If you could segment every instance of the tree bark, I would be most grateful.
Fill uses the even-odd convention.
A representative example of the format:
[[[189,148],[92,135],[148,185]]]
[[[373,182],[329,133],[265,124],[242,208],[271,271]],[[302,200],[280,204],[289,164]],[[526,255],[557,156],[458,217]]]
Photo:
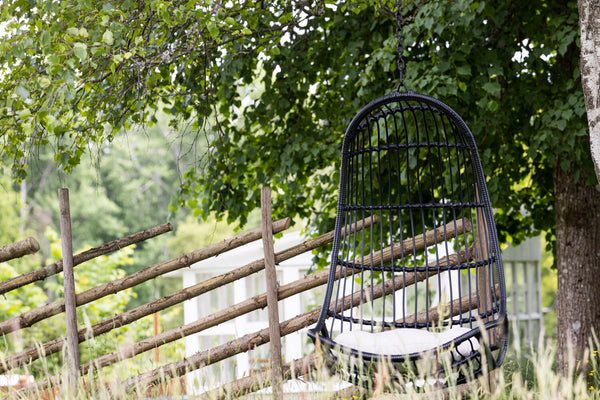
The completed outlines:
[[[598,50],[600,47],[600,4],[595,0],[578,0],[578,5],[580,28],[581,58],[580,64],[582,84],[586,107],[590,136],[590,147],[596,173],[597,180],[600,181],[600,68],[600,54]]]
[[[556,235],[557,247],[556,256],[558,281],[557,294],[557,313],[558,335],[557,359],[559,368],[564,375],[569,374],[570,368],[583,368],[582,358],[593,331],[600,334],[600,288],[598,287],[600,274],[600,212],[600,194],[595,187],[586,185],[583,178],[576,183],[573,178],[573,171],[563,171],[557,162],[554,181],[555,189]],[[580,364],[572,364],[571,360]]]

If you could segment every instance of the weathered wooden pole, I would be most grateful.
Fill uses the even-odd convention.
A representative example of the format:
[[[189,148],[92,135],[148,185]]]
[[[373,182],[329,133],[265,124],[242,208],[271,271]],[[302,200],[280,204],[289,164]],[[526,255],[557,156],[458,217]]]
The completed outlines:
[[[269,323],[269,330],[271,357],[271,381],[274,400],[283,400],[283,383],[281,347],[281,340],[278,307],[278,291],[279,287],[276,274],[273,240],[273,234],[271,206],[271,191],[270,187],[261,187],[261,193],[262,235],[265,267],[267,294],[267,303]]]
[[[476,262],[483,264],[476,270],[477,282],[477,297],[479,302],[478,307],[479,315],[484,315],[483,323],[487,322],[492,318],[491,314],[493,310],[492,287],[493,271],[491,249],[489,248],[490,234],[488,230],[488,221],[486,217],[484,209],[479,207],[476,209],[477,227],[474,238],[474,243]],[[499,333],[497,329],[492,329],[489,333],[488,339],[491,345],[495,344],[497,334]],[[476,200],[481,203],[481,193],[476,186]]]
[[[153,317],[153,337],[155,337],[159,335],[160,331],[160,311],[159,311],[152,313]],[[160,361],[160,349],[157,345],[154,349],[153,356],[154,362],[158,364]]]
[[[115,240],[98,247],[93,248],[73,256],[73,265],[74,267],[84,262],[108,253],[119,250],[130,245],[159,235],[173,230],[171,223],[165,223],[165,224],[132,234],[126,237]],[[23,286],[59,273],[63,271],[62,259],[52,264],[0,283],[0,295]],[[0,249],[0,261],[6,261],[2,259],[2,249]]]
[[[32,236],[15,243],[0,247],[0,262],[8,261],[9,260],[22,257],[26,255],[36,253],[40,248],[39,244]]]
[[[79,355],[79,346],[76,311],[76,298],[73,265],[73,254],[71,224],[69,196],[68,189],[62,188],[59,192],[60,225],[61,231],[64,289],[66,321],[67,335],[68,365],[68,391],[73,397],[77,397],[77,383],[80,364]]]

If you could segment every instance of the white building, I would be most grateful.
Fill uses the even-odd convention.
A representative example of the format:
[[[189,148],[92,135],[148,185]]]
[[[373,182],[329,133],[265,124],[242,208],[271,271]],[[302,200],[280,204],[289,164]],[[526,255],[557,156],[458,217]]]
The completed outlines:
[[[265,270],[184,302],[184,323],[188,324],[202,317],[241,302],[251,297],[266,291]],[[242,353],[217,365],[203,368],[188,375],[188,388],[196,388],[209,387],[249,375],[253,371],[265,368],[269,363],[269,344],[250,351]],[[194,264],[189,268],[170,273],[171,277],[182,276],[184,288],[192,286],[205,280],[243,266],[251,262],[264,258],[262,240],[258,240],[217,256]],[[268,317],[266,308],[235,318],[230,321],[185,338],[186,357],[211,348],[246,334],[268,328]],[[283,285],[297,280],[307,273],[312,264],[313,254],[308,252],[285,261],[276,266],[279,284]],[[296,295],[279,302],[279,313],[280,321],[287,320],[307,311],[307,307],[320,301],[322,290],[318,289],[314,292]],[[304,330],[284,337],[282,341],[282,355],[285,362],[300,358],[306,354],[308,340]],[[304,241],[299,232],[293,232],[284,235],[274,242],[275,253],[299,244]]]

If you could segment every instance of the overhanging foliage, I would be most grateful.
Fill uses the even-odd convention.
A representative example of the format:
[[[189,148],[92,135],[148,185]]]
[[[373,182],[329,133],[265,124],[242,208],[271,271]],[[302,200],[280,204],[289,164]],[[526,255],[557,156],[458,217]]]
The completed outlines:
[[[58,166],[68,172],[92,146],[102,146],[134,124],[152,124],[159,109],[174,116],[174,129],[181,120],[192,124],[201,156],[185,176],[175,206],[186,206],[201,214],[228,211],[226,218],[244,223],[247,212],[258,205],[259,186],[269,183],[274,189],[275,218],[285,215],[311,217],[319,231],[331,227],[338,182],[339,147],[347,123],[365,103],[394,89],[397,83],[394,5],[391,1],[210,2],[124,1],[41,2],[35,6],[21,0],[8,3],[1,12],[6,32],[0,44],[3,53],[0,111],[4,165],[11,165],[15,179],[25,178],[28,160],[39,146],[53,146]],[[573,179],[582,181],[590,167],[585,112],[576,59],[577,13],[576,2],[490,2],[461,0],[449,2],[410,1],[403,4],[408,88],[441,98],[459,112],[472,130],[480,149],[501,234],[518,241],[530,232],[554,227],[553,168],[574,169]]]

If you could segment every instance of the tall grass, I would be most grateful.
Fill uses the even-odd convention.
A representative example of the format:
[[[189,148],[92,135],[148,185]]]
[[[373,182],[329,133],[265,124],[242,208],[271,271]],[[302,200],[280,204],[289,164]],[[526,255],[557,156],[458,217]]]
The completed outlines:
[[[315,381],[328,390],[290,394],[286,399],[344,399],[348,400],[400,398],[405,399],[453,399],[529,400],[600,399],[600,376],[597,372],[600,366],[600,360],[596,349],[600,349],[600,343],[597,339],[590,342],[590,350],[583,360],[572,360],[570,374],[563,376],[558,373],[556,367],[556,344],[551,341],[541,341],[535,349],[522,349],[517,345],[510,350],[502,366],[491,374],[491,379],[483,377],[469,384],[442,390],[434,386],[425,386],[417,391],[414,386],[402,386],[402,391],[395,386],[377,384],[370,390],[355,388],[336,393],[332,390],[340,380],[338,376],[328,374],[325,368],[320,368],[302,379]],[[80,379],[78,387],[79,399],[138,399],[142,398],[205,399],[206,395],[193,396],[184,394],[180,384],[181,380],[162,382],[161,386],[152,388],[142,387],[126,390],[121,381],[103,376],[101,370]],[[57,388],[52,391],[36,390],[30,392],[10,390],[1,395],[8,400],[27,399],[75,398],[66,388]],[[245,395],[249,399],[271,399],[268,389],[261,392]],[[575,366],[584,364],[583,372],[577,373]],[[58,372],[65,376],[66,366]],[[58,371],[47,371],[50,376]],[[128,371],[124,370],[122,376],[126,377]]]

